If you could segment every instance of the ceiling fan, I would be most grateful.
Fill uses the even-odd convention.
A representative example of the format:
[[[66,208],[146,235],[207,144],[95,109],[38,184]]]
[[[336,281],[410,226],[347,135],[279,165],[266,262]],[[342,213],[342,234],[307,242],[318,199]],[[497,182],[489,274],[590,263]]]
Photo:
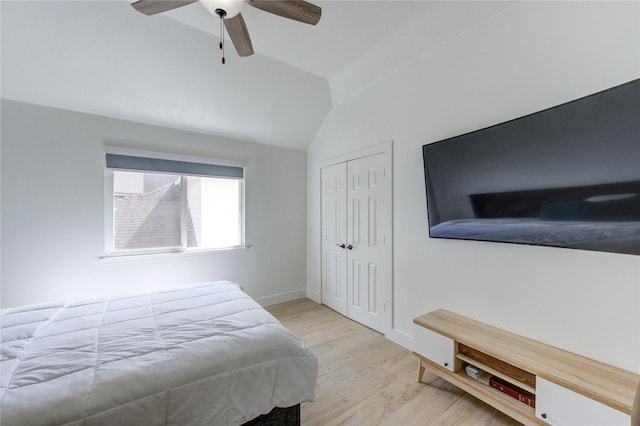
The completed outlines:
[[[315,25],[319,22],[321,15],[321,8],[303,0],[140,0],[131,4],[136,10],[146,15],[152,15],[170,10],[200,1],[209,12],[220,17],[239,55],[243,57],[252,55],[254,52],[250,37],[244,20],[240,11],[245,2],[252,6],[269,13],[311,25]],[[223,40],[222,26],[221,27],[221,40]],[[219,44],[223,50],[223,41]]]

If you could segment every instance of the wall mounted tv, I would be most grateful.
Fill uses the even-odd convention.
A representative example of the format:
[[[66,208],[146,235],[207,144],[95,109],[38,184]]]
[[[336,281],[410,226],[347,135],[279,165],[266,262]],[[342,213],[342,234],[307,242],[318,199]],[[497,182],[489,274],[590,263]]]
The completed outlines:
[[[423,153],[430,237],[528,244],[640,255],[640,78],[586,97],[500,124],[423,146]]]

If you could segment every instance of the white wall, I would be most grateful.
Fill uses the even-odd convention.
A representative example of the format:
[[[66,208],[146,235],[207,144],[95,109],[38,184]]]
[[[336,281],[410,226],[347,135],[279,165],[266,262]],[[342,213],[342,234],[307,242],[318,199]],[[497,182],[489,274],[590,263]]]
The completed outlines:
[[[11,101],[2,101],[1,206],[1,294],[3,307],[53,300],[86,297],[208,280],[230,280],[241,284],[250,295],[264,303],[304,297],[306,238],[306,167],[305,152],[153,126]],[[225,254],[174,256],[149,261],[105,262],[99,258],[104,255],[104,145],[124,146],[132,148],[246,162],[246,243],[251,246],[248,251]]]
[[[421,145],[535,112],[640,77],[640,2],[518,2],[455,38],[416,58],[413,62],[335,107],[308,150],[308,225],[307,294],[318,301],[320,293],[319,161],[387,140],[394,140],[394,289],[394,330],[388,337],[412,348],[412,318],[440,307],[636,372],[640,372],[640,258],[633,256],[542,247],[480,242],[428,239]]]

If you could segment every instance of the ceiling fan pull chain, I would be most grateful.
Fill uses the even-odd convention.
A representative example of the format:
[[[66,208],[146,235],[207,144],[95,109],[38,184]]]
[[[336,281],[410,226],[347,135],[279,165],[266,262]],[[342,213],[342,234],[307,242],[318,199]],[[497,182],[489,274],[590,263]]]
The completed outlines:
[[[216,13],[220,18],[220,40],[221,40],[219,44],[220,49],[222,52],[222,64],[226,64],[225,63],[224,42],[224,25],[223,21],[225,16],[226,16],[226,12],[224,10],[220,9],[216,9]]]

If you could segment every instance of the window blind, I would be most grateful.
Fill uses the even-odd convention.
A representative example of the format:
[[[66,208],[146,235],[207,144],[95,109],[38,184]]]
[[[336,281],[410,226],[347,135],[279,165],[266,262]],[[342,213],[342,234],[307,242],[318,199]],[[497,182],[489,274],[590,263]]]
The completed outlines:
[[[244,179],[244,171],[243,167],[182,161],[142,157],[107,153],[106,156],[106,165],[108,169],[118,170],[141,171],[156,172],[186,175],[190,175]]]

